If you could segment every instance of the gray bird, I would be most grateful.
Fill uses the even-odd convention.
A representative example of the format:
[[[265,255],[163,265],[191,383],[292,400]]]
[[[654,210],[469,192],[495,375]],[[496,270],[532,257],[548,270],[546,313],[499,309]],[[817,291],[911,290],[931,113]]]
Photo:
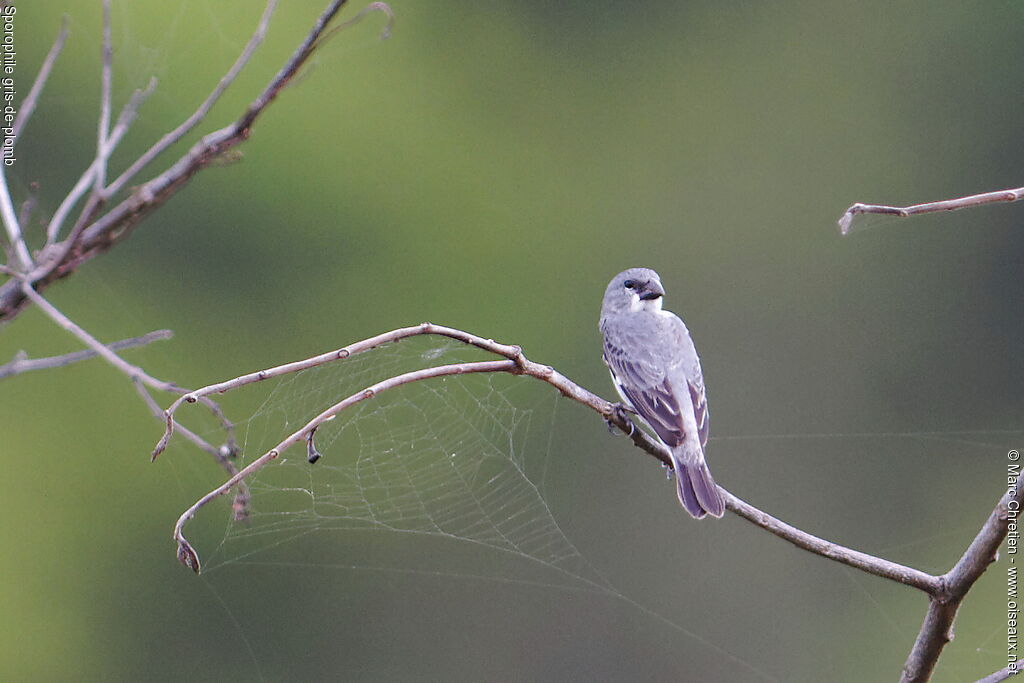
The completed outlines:
[[[662,310],[664,291],[658,273],[648,268],[632,268],[616,275],[606,289],[601,312],[600,329],[604,338],[603,356],[619,394],[627,408],[638,415],[670,450],[680,503],[690,515],[699,519],[708,514],[720,518],[724,513],[724,502],[705,462],[704,450],[708,436],[708,412],[701,366],[694,344],[683,321],[673,313]]]

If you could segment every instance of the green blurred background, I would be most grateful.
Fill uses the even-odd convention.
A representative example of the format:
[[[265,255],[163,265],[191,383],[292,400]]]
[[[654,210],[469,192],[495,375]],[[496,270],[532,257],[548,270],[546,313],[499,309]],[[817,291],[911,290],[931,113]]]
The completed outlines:
[[[841,239],[834,222],[852,201],[911,203],[1021,185],[1023,12],[1019,3],[659,2],[394,2],[394,37],[381,43],[379,14],[336,37],[258,122],[239,162],[206,170],[121,245],[46,292],[57,306],[104,341],[171,327],[177,337],[124,355],[158,376],[192,387],[319,352],[396,327],[431,319],[524,347],[528,354],[611,398],[596,326],[602,291],[612,274],[636,264],[656,267],[701,350],[713,418],[709,460],[720,484],[807,531],[932,572],[945,571],[965,548],[1005,486],[1006,451],[1022,445],[1024,207],[1002,206],[907,220],[864,219],[867,229]],[[180,511],[222,479],[206,455],[178,444],[154,465],[147,456],[160,431],[124,376],[94,360],[65,369],[21,375],[0,384],[0,543],[6,550],[0,598],[0,678],[5,680],[698,681],[895,681],[927,607],[924,596],[793,549],[735,517],[695,524],[680,509],[660,470],[582,408],[536,395],[540,414],[558,413],[543,490],[552,515],[588,562],[616,587],[619,597],[516,583],[512,559],[423,537],[377,532],[333,532],[276,553],[296,566],[229,564],[198,578],[176,563],[169,530]],[[160,85],[111,163],[116,170],[189,114],[233,61],[259,18],[257,1],[113,2],[116,106],[155,74]],[[8,176],[17,202],[38,182],[39,205],[30,240],[93,156],[99,84],[100,2],[16,2],[17,88],[24,95],[65,13],[72,33]],[[971,681],[1005,665],[1005,570],[1002,562],[986,573],[966,603],[934,680]],[[264,47],[189,142],[235,118],[300,42],[323,3],[282,2]],[[0,363],[22,348],[38,357],[74,350],[77,342],[30,309],[0,331]],[[220,500],[189,527],[202,554],[228,506]],[[224,405],[241,420],[262,400],[258,387]],[[139,180],[165,169],[175,157],[166,155]]]

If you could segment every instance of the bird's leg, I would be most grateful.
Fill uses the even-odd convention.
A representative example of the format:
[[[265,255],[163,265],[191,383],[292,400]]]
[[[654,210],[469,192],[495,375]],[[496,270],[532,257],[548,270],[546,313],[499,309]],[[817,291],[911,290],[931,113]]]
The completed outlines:
[[[612,413],[621,421],[629,424],[629,431],[626,435],[631,437],[634,433],[636,427],[630,416],[639,414],[636,411],[622,402],[617,402],[612,405]],[[606,417],[605,421],[610,433],[614,434],[618,432],[618,427],[611,417]]]

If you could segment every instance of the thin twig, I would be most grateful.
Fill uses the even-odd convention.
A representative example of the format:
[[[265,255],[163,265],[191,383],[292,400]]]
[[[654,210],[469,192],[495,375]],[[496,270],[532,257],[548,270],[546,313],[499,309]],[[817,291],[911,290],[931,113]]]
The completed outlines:
[[[59,326],[68,331],[105,360],[130,378],[139,377],[146,385],[159,390],[177,393],[179,388],[171,384],[157,379],[147,374],[144,370],[125,361],[108,347],[100,342],[83,328],[66,316],[29,286],[25,284],[23,289],[32,302],[39,308]]]
[[[498,361],[483,361],[446,365],[407,373],[381,381],[350,396],[325,410],[273,448],[255,460],[226,482],[200,499],[180,517],[175,526],[174,537],[178,544],[178,559],[199,574],[201,566],[197,554],[182,533],[183,526],[199,509],[215,498],[220,496],[277,457],[289,447],[304,440],[306,434],[318,427],[346,408],[389,389],[416,381],[437,377],[473,373],[517,372],[517,362],[510,360]]]
[[[153,459],[165,448],[176,426],[175,414],[182,404],[199,401],[213,393],[223,393],[260,381],[338,361],[415,335],[437,335],[451,338],[503,357],[506,360],[466,362],[427,368],[390,377],[349,396],[324,411],[189,507],[177,520],[173,533],[179,561],[198,573],[201,567],[198,555],[183,534],[184,525],[205,505],[232,489],[290,447],[305,440],[310,463],[319,458],[312,441],[318,427],[347,408],[394,387],[438,377],[478,372],[526,375],[548,383],[568,397],[588,407],[629,436],[637,447],[671,466],[670,454],[664,445],[636,426],[617,406],[579,386],[553,368],[528,360],[518,346],[506,345],[452,328],[425,323],[416,326],[396,329],[318,356],[243,375],[182,395],[165,410],[165,431],[153,452]],[[1009,520],[1024,503],[1024,482],[1019,486],[1012,484],[955,566],[941,577],[829,542],[780,521],[719,487],[728,509],[744,519],[802,549],[871,574],[919,589],[929,595],[929,608],[922,628],[902,672],[901,683],[923,683],[928,681],[944,645],[952,638],[952,626],[958,607],[975,582],[995,559],[998,548],[1007,535]],[[1002,681],[999,671],[983,681]]]
[[[945,200],[902,207],[856,203],[849,207],[838,222],[841,234],[845,235],[849,234],[855,216],[859,214],[880,214],[904,217],[912,215],[956,210],[970,207],[1002,202],[1012,202],[1020,200],[1024,195],[1024,187],[977,194],[949,200]]]
[[[169,393],[184,394],[189,391],[172,383],[163,381],[153,377],[137,366],[128,363],[80,326],[65,315],[33,289],[28,283],[23,281],[22,286],[28,298],[60,327],[68,331],[98,355],[133,380],[140,381],[148,387]],[[236,448],[233,425],[224,414],[217,403],[206,397],[198,399],[219,421],[227,436],[227,445],[232,450]]]
[[[371,350],[385,344],[399,341],[408,337],[423,334],[437,334],[450,337],[506,357],[514,357],[518,347],[507,346],[450,328],[425,323],[420,325],[398,329],[369,338],[342,348],[306,359],[254,372],[226,381],[200,388],[181,396],[172,403],[165,412],[166,429],[153,451],[152,459],[156,459],[166,447],[176,425],[174,415],[183,403],[193,403],[202,398],[214,394],[222,394],[245,385],[305,370]]]
[[[106,183],[107,161],[110,155],[107,142],[110,131],[112,89],[112,64],[111,13],[110,0],[103,0],[102,57],[101,80],[100,114],[98,123],[97,144],[97,167],[94,177],[94,193],[100,193]]]
[[[66,366],[98,356],[96,352],[90,349],[49,357],[34,359],[29,358],[24,352],[20,352],[9,362],[0,366],[0,380],[30,371],[48,369]],[[172,330],[156,330],[145,335],[113,342],[105,346],[114,351],[124,349],[145,346],[155,341],[170,339],[173,335]],[[163,415],[162,409],[160,415],[161,419]]]
[[[52,218],[47,230],[47,245],[53,244],[58,239],[61,226],[67,214],[85,191],[93,178],[98,178],[101,170],[109,157],[129,130],[137,115],[140,107],[156,88],[157,79],[152,76],[145,89],[136,89],[119,114],[118,120],[106,141],[105,155],[97,154],[92,163],[69,194],[64,199]],[[111,195],[108,189],[100,188],[93,191],[67,238],[63,241],[55,259],[58,263],[64,261],[77,244],[78,237]]]
[[[728,509],[745,519],[800,548],[872,574],[914,587],[929,594],[933,594],[941,589],[940,579],[924,572],[830,542],[791,526],[752,506],[720,487]]]
[[[141,106],[155,90],[158,80],[152,76],[145,89],[135,89],[127,104],[122,109],[114,126],[111,130],[107,143],[108,149],[108,155],[113,152],[134,121]]]
[[[168,148],[177,142],[202,121],[245,66],[264,39],[272,16],[279,0],[268,0],[256,29],[234,63],[220,80],[213,90],[194,112],[176,128],[166,134],[145,152],[108,187],[109,196],[115,195],[140,171]]]
[[[1014,677],[1020,673],[1021,669],[1014,665],[1010,665],[1000,670],[995,672],[975,682],[976,683],[1000,683]]]
[[[51,218],[47,228],[47,245],[51,245],[57,240],[61,228],[65,219],[78,201],[92,184],[98,164],[95,158],[73,187],[61,202]],[[60,263],[60,258],[55,256],[48,259]]]
[[[68,34],[67,17],[63,16],[61,22],[61,28],[50,50],[47,55],[27,96],[22,102],[18,113],[13,124],[13,144],[15,143],[33,113],[41,92],[44,87],[52,69],[63,48]]]
[[[63,223],[79,200],[94,182],[102,159],[97,155],[90,164],[68,194],[64,198],[52,217],[47,228],[47,246],[51,245],[57,241]],[[151,78],[145,90],[137,89],[123,108],[107,142],[107,157],[111,154],[128,131],[142,104],[155,89],[157,82],[156,78]],[[98,196],[94,195],[94,201],[83,211],[78,223],[84,226],[88,218],[98,205]],[[74,239],[66,241],[65,247],[56,257],[50,256],[50,260],[60,262],[75,243]],[[104,201],[111,194],[105,191],[100,195]]]
[[[217,447],[183,426],[179,426],[179,430],[183,437],[212,456],[231,478],[239,473],[233,459],[237,451],[227,444]],[[240,481],[236,487],[236,492],[232,505],[234,521],[245,521],[249,516],[249,506],[251,499],[249,488],[246,482]],[[149,408],[153,416],[159,420],[163,419],[163,411],[144,385],[137,377],[132,379],[137,392]]]
[[[27,245],[23,237],[8,186],[6,178],[5,164],[0,163],[0,219],[4,224],[10,245],[13,250],[13,256],[17,263],[12,264],[15,270],[27,272],[34,264]]]
[[[184,394],[174,401],[165,412],[166,427],[164,434],[154,449],[151,457],[155,460],[167,445],[175,427],[174,415],[183,403],[193,403],[214,394],[222,394],[245,385],[308,369],[365,352],[386,344],[396,342],[409,337],[426,334],[445,336],[510,359],[522,357],[520,347],[501,344],[457,329],[426,323],[419,325],[396,329],[314,357],[251,373],[226,381],[204,387]],[[606,402],[595,395],[586,392],[595,409]],[[671,459],[666,456],[665,461],[671,464]]]
[[[345,0],[333,0],[316,21],[310,31],[285,65],[271,80],[237,121],[204,137],[167,170],[137,188],[125,199],[83,229],[72,250],[61,243],[50,244],[44,247],[37,256],[38,266],[27,276],[37,293],[124,239],[138,223],[177,192],[199,171],[213,163],[217,158],[249,137],[252,127],[261,114],[292,79],[319,46],[319,39],[345,4]],[[20,283],[7,282],[0,286],[0,323],[12,319],[21,311],[27,300]],[[148,151],[139,161],[106,188],[107,195],[112,196],[157,153]],[[240,58],[242,65],[262,35],[273,2],[269,2],[257,31]],[[231,72],[242,67],[236,63]],[[196,111],[205,113],[204,106]]]
[[[202,388],[178,398],[166,411],[166,428],[153,453],[154,458],[165,448],[175,427],[174,415],[183,403],[195,401],[214,393],[223,393],[256,382],[348,358],[388,343],[419,335],[436,335],[451,338],[504,357],[506,361],[466,363],[429,368],[400,375],[366,388],[326,410],[241,471],[238,475],[205,496],[182,515],[175,528],[174,537],[178,544],[180,560],[195,571],[199,568],[199,558],[182,534],[183,525],[203,506],[276,457],[290,446],[301,441],[323,422],[356,402],[372,397],[383,390],[411,382],[440,376],[470,372],[504,372],[530,376],[550,384],[566,396],[590,408],[630,437],[637,446],[671,467],[671,458],[666,447],[636,426],[609,402],[573,382],[553,368],[528,360],[518,346],[506,345],[457,329],[426,323],[415,326],[397,329],[318,356],[248,374]],[[743,518],[801,548],[866,572],[932,593],[939,589],[938,579],[923,572],[843,547],[799,530],[757,509],[722,489],[728,508]]]

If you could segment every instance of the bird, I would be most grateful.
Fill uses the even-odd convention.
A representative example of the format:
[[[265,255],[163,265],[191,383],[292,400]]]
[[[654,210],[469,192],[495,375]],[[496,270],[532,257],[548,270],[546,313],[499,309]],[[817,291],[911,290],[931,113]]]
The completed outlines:
[[[676,314],[662,309],[665,292],[658,274],[650,268],[630,268],[616,275],[609,284],[604,294],[599,327],[603,337],[603,357],[626,410],[638,416],[669,450],[675,477],[678,498],[683,508],[694,518],[722,517],[725,509],[724,501],[705,461],[709,422],[705,387],[699,357],[686,325]]]

